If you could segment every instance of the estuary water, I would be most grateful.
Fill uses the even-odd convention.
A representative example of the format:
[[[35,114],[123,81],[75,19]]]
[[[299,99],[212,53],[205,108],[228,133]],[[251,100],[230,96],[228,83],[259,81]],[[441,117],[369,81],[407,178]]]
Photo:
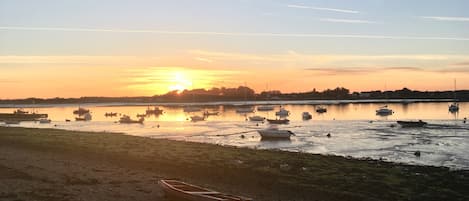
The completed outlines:
[[[469,117],[469,103],[460,103],[460,110],[457,114],[448,112],[448,102],[412,102],[386,103],[395,113],[388,116],[377,116],[375,110],[385,103],[376,103],[328,101],[323,102],[307,101],[287,101],[283,102],[221,102],[198,105],[202,110],[198,112],[184,113],[181,104],[161,104],[156,106],[165,111],[161,116],[146,116],[144,124],[121,124],[117,123],[121,115],[128,115],[135,119],[137,114],[144,114],[147,108],[147,104],[136,104],[130,105],[118,103],[112,104],[82,104],[81,107],[91,110],[92,120],[85,122],[76,121],[72,110],[77,110],[78,105],[5,105],[0,109],[0,113],[9,113],[22,106],[27,111],[34,111],[40,113],[47,113],[52,121],[49,125],[36,122],[22,122],[18,125],[6,125],[0,122],[0,126],[15,126],[41,128],[57,128],[66,130],[120,132],[131,135],[218,144],[261,149],[277,149],[330,155],[336,155],[358,157],[367,157],[389,161],[423,165],[443,166],[455,169],[469,169],[469,123],[463,123],[463,117]],[[259,115],[268,118],[275,118],[275,112],[282,107],[290,111],[290,123],[278,128],[292,130],[296,135],[292,137],[290,141],[262,141],[257,131],[269,127],[268,123],[251,122],[246,120],[248,116]],[[247,103],[254,107],[261,104],[270,104],[276,106],[274,111],[243,114],[236,113],[236,108]],[[426,121],[430,124],[423,128],[403,128],[396,124],[396,120],[420,120]],[[203,111],[218,111],[219,115],[209,116],[205,121],[193,122],[189,120],[192,115],[202,115]],[[327,113],[319,114],[314,111],[317,103],[326,104]],[[302,120],[302,113],[306,111],[310,112],[314,117],[310,120]],[[115,117],[105,117],[105,112],[116,112],[120,114]],[[421,157],[414,156],[415,151],[420,151]],[[67,123],[65,119],[72,120]],[[326,136],[330,133],[331,137]]]

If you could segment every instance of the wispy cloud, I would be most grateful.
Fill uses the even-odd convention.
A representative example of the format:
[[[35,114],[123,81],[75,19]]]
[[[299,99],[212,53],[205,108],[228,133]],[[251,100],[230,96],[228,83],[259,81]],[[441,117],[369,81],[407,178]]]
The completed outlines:
[[[372,24],[377,23],[373,21],[363,20],[346,19],[324,18],[321,18],[320,21],[328,22],[341,23],[345,23],[362,24]]]
[[[307,9],[317,10],[326,11],[330,11],[334,12],[347,13],[356,14],[360,13],[359,11],[346,9],[329,8],[323,7],[319,7],[311,6],[299,5],[291,4],[286,6],[290,8]]]
[[[264,33],[230,32],[214,32],[192,31],[179,31],[157,30],[142,30],[120,29],[104,29],[82,28],[72,28],[50,27],[20,27],[4,26],[0,26],[0,30],[30,31],[53,31],[76,32],[103,32],[126,33],[140,33],[159,34],[182,35],[197,35],[220,36],[228,36],[251,37],[284,37],[307,38],[343,38],[366,39],[382,39],[405,40],[441,40],[464,41],[469,41],[469,37],[451,37],[429,36],[413,36],[391,35],[378,35],[356,34],[328,34],[306,33]]]
[[[433,20],[442,21],[447,21],[464,22],[469,22],[469,17],[457,17],[441,16],[421,16],[421,18]]]
[[[195,60],[208,63],[213,63],[214,61],[210,59],[198,57],[196,57]]]
[[[374,67],[340,67],[342,68],[334,67],[329,67],[309,68],[305,68],[305,70],[309,71],[313,71],[320,74],[325,75],[331,75],[352,74],[361,74],[374,72],[391,71],[423,71],[423,69],[422,68],[414,67],[381,67],[378,66]]]

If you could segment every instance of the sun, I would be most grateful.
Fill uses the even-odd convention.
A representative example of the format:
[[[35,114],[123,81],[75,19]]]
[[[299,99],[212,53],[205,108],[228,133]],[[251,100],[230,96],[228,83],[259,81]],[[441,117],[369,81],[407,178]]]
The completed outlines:
[[[174,72],[170,81],[170,84],[168,88],[171,91],[175,91],[175,89],[179,93],[185,90],[185,89],[189,89],[192,85],[191,79],[188,78],[187,74],[183,72],[177,71],[178,72]]]

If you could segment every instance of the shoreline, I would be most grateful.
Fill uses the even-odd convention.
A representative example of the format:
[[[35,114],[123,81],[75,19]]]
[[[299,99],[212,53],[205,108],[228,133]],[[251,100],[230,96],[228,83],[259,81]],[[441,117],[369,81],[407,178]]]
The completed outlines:
[[[53,106],[74,106],[79,105],[87,107],[91,105],[101,107],[114,107],[137,106],[146,106],[153,105],[173,107],[192,106],[217,106],[221,105],[228,106],[234,106],[232,107],[247,105],[326,105],[349,104],[362,104],[385,103],[396,104],[425,103],[430,103],[453,102],[453,99],[382,99],[345,99],[343,100],[273,100],[267,101],[263,100],[259,101],[252,100],[244,101],[222,101],[200,102],[145,102],[137,103],[115,102],[84,103],[48,103],[26,104],[22,104],[0,103],[0,108],[45,108]],[[467,101],[457,101],[462,103]]]
[[[10,187],[0,191],[0,198],[24,198],[24,200],[34,200],[33,193],[40,189],[40,185],[35,187],[29,183],[41,184],[50,187],[52,198],[42,200],[52,200],[56,197],[85,198],[89,200],[110,200],[108,188],[120,189],[124,194],[135,196],[134,200],[145,200],[159,198],[164,200],[162,192],[156,184],[156,179],[169,178],[178,178],[202,186],[225,192],[254,198],[254,200],[465,200],[469,199],[469,170],[453,170],[443,167],[409,165],[368,159],[355,159],[338,156],[328,156],[315,154],[274,150],[260,150],[219,145],[132,136],[118,133],[82,132],[53,129],[45,129],[6,127],[0,127],[0,184],[21,184],[15,193]],[[99,166],[103,171],[85,169],[72,171],[76,175],[69,175],[67,168],[72,167],[66,163],[79,163],[86,167]],[[63,166],[65,176],[54,176],[50,171]],[[91,187],[98,190],[96,199],[83,191]],[[36,167],[43,170],[36,173],[29,167]],[[29,156],[35,160],[20,160],[24,156]],[[63,184],[65,189],[53,187],[56,184]],[[114,177],[108,178],[104,176],[109,173],[113,173]],[[128,200],[132,198],[123,196],[121,200]],[[88,175],[83,178],[77,175]],[[24,163],[23,168],[18,163]]]

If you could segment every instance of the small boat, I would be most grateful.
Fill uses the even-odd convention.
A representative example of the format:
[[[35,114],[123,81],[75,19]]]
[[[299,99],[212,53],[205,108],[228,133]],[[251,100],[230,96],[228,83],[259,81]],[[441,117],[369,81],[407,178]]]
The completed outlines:
[[[46,118],[41,118],[43,119],[39,119],[39,123],[43,124],[50,123],[51,123],[51,120]]]
[[[21,108],[16,110],[12,113],[15,114],[27,114],[30,112],[24,111],[25,110]]]
[[[119,121],[119,123],[123,123],[128,124],[136,123],[143,124],[144,118],[140,118],[139,120],[133,120],[129,117],[131,116],[125,115],[121,117]]]
[[[267,121],[271,124],[288,124],[289,122],[289,120],[287,119],[267,119]]]
[[[327,112],[327,108],[323,106],[317,106],[316,108],[316,112],[319,113],[326,113]]]
[[[261,121],[261,122],[265,120],[267,118],[260,116],[251,116],[253,117],[248,117],[250,121]]]
[[[14,124],[20,124],[21,121],[17,120],[5,120],[4,123],[9,125]]]
[[[203,116],[208,116],[217,115],[220,113],[215,111],[215,112],[204,111],[206,112],[202,113],[205,115]]]
[[[403,127],[423,127],[428,124],[428,123],[421,120],[417,120],[419,121],[397,121],[397,123]]]
[[[276,127],[269,127],[269,128],[262,130],[258,130],[258,133],[261,135],[262,139],[290,139],[291,134],[292,135],[295,135],[292,131],[288,130],[280,130]]]
[[[277,116],[289,116],[290,112],[287,110],[283,108],[279,108],[281,109],[274,114]]]
[[[201,108],[197,107],[184,107],[183,110],[183,112],[197,112],[201,111]]]
[[[257,107],[257,111],[270,111],[274,110],[274,106],[270,105],[262,105]]]
[[[302,119],[304,120],[308,120],[312,119],[312,115],[308,112],[303,112],[302,115]]]
[[[239,196],[231,195],[222,193],[212,190],[204,188],[176,180],[160,180],[158,183],[167,196],[172,198],[176,200],[199,201],[252,201],[252,199]]]
[[[451,104],[448,109],[450,112],[454,113],[459,111],[459,104],[455,102]]]
[[[376,115],[382,116],[386,116],[391,115],[393,114],[393,110],[388,108],[388,106],[386,105],[381,107],[377,110],[376,111]]]
[[[144,114],[137,114],[136,117],[140,118],[144,118],[148,115]]]
[[[146,115],[159,115],[163,113],[163,110],[158,108],[158,107],[155,106],[152,110],[149,106],[146,111]]]
[[[117,113],[111,112],[107,113],[106,111],[105,115],[106,117],[110,117],[117,116]]]
[[[236,109],[236,113],[252,113],[254,112],[254,108],[250,107],[240,107]]]
[[[89,121],[93,118],[92,117],[90,113],[87,113],[82,116],[78,117],[75,118],[76,121]]]
[[[81,107],[77,108],[79,109],[73,111],[73,114],[80,115],[80,116],[90,112],[89,110]]]
[[[191,116],[190,118],[192,122],[203,121],[205,120],[205,117],[203,116],[193,115],[195,116]]]

